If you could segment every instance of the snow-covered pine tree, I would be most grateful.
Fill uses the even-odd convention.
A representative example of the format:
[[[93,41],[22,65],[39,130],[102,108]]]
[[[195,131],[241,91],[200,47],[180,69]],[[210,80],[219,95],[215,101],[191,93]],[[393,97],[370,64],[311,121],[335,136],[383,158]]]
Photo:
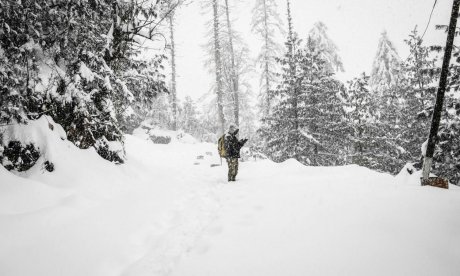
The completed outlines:
[[[283,34],[282,21],[277,10],[277,4],[275,0],[257,0],[252,11],[252,32],[256,34],[262,42],[262,46],[257,57],[257,62],[261,69],[260,82],[260,104],[263,116],[268,116],[271,108],[271,97],[270,92],[276,82],[277,63],[275,58],[282,54],[282,48],[277,41],[277,37]]]
[[[378,142],[375,138],[379,132],[378,128],[375,97],[371,92],[369,86],[369,77],[364,73],[361,75],[348,82],[348,86],[345,109],[347,114],[348,123],[350,134],[350,157],[349,162],[374,169],[380,169],[379,163],[375,161],[375,156],[379,155],[378,151],[375,150],[378,149]]]
[[[393,173],[397,173],[407,162],[416,162],[421,161],[421,146],[428,136],[430,119],[426,110],[433,104],[435,91],[434,85],[437,75],[435,64],[435,60],[431,58],[429,48],[422,45],[421,39],[415,28],[405,42],[409,46],[410,54],[408,58],[399,69],[393,69],[397,77],[387,78],[386,82],[380,82],[381,86],[373,86],[378,90],[379,119],[377,123],[379,130],[374,138],[379,142],[376,146],[375,160],[377,169]],[[389,57],[381,59],[381,64],[392,64]],[[390,52],[391,47],[382,47],[389,50],[380,50],[381,53]],[[396,51],[393,51],[393,63],[397,61]],[[389,72],[392,70],[386,69],[376,71]],[[387,73],[383,76],[389,76],[393,74]]]
[[[349,128],[346,123],[344,108],[345,100],[345,88],[343,84],[334,78],[330,68],[329,60],[325,58],[324,48],[320,47],[318,43],[313,38],[308,36],[300,63],[300,71],[303,76],[301,82],[302,92],[298,94],[299,120],[300,124],[301,134],[314,142],[302,151],[307,157],[306,163],[313,165],[324,165],[322,166],[344,164],[346,161]]]
[[[171,100],[170,94],[163,94],[158,94],[153,102],[150,113],[147,117],[150,123],[151,124],[162,129],[172,129],[173,121],[173,106]]]
[[[195,137],[201,137],[202,133],[201,125],[199,119],[199,113],[197,109],[196,104],[190,96],[186,96],[184,101],[179,110],[178,123],[178,128],[190,134]]]
[[[436,92],[436,81],[438,78],[438,73],[436,69],[436,60],[431,57],[431,52],[428,46],[423,46],[421,38],[418,34],[416,27],[409,35],[405,42],[409,48],[410,52],[408,59],[404,62],[402,67],[403,77],[400,90],[404,92],[403,97],[404,97],[403,112],[401,119],[401,134],[403,138],[403,142],[402,146],[408,153],[409,160],[404,161],[418,162],[422,160],[421,146],[428,136],[431,122],[431,117],[427,116],[427,109],[433,106]]]
[[[272,108],[271,113],[265,115],[262,119],[262,125],[257,134],[263,142],[264,151],[266,155],[276,162],[281,162],[287,159],[292,158],[301,159],[298,155],[299,139],[301,135],[298,123],[297,97],[296,92],[300,90],[300,81],[296,79],[296,72],[301,54],[299,50],[300,42],[296,34],[293,29],[290,2],[291,1],[287,0],[287,15],[288,31],[285,44],[286,48],[284,56],[276,59],[281,69],[281,73],[278,74],[279,82],[271,95],[276,103]]]
[[[376,55],[374,59],[371,73],[370,77],[370,81],[371,89],[378,92],[382,93],[383,90],[389,89],[398,85],[401,79],[401,60],[393,44],[389,39],[386,31],[383,31],[379,40],[379,41]]]
[[[404,146],[402,131],[405,126],[403,119],[405,115],[405,99],[404,95],[405,91],[401,89],[402,85],[402,67],[401,60],[395,48],[384,30],[379,41],[377,53],[374,60],[370,80],[370,84],[371,90],[374,94],[378,119],[376,123],[379,127],[379,131],[374,137],[378,142],[374,157],[379,170],[396,173],[401,169],[408,157],[408,153]]]
[[[66,130],[68,139],[81,148],[94,147],[101,156],[111,161],[123,162],[123,138],[121,130],[120,113],[126,111],[121,106],[130,101],[133,92],[125,89],[127,81],[123,77],[125,72],[133,67],[132,59],[139,51],[139,38],[155,39],[159,8],[158,3],[139,1],[124,2],[102,1],[61,1],[42,0],[38,1],[1,1],[0,43],[4,59],[8,64],[5,74],[8,84],[6,93],[1,96],[8,100],[1,103],[2,119],[13,123],[36,119],[40,115],[49,115]]]
[[[276,98],[276,104],[273,106],[271,114],[263,118],[263,125],[259,131],[259,135],[264,141],[264,151],[270,158],[276,162],[281,162],[290,158],[294,158],[298,160],[302,160],[301,152],[307,147],[309,142],[315,142],[303,138],[299,123],[299,112],[297,103],[298,99],[297,93],[301,92],[301,75],[291,71],[298,69],[301,58],[300,43],[295,33],[291,35],[286,43],[287,49],[290,49],[291,44],[295,44],[297,49],[293,52],[287,51],[283,57],[277,59],[281,67],[282,71],[279,77],[281,81],[273,91],[273,97]]]
[[[288,29],[286,45],[287,49],[288,65],[290,70],[288,72],[291,80],[290,83],[292,87],[294,85],[293,81],[294,75],[295,77],[296,66],[294,58],[295,53],[297,49],[296,48],[300,42],[298,40],[298,36],[296,32],[295,34],[293,27],[291,9],[291,5],[290,0],[286,0],[287,8],[287,17]]]
[[[125,133],[130,133],[139,126],[142,121],[150,117],[156,112],[166,111],[166,109],[160,110],[155,110],[155,102],[160,95],[168,92],[165,81],[166,77],[163,72],[163,67],[164,55],[158,55],[150,59],[138,58],[131,60],[130,67],[123,71],[122,76],[123,81],[117,81],[115,85],[119,90],[123,91],[123,97],[116,101],[117,115],[118,121],[120,122],[122,129]],[[171,103],[171,109],[174,107]]]
[[[279,60],[283,71],[280,77],[282,81],[273,92],[276,99],[272,114],[264,118],[264,124],[260,131],[260,136],[265,139],[265,151],[270,158],[278,162],[291,158],[308,165],[336,165],[346,163],[347,125],[345,121],[345,113],[343,107],[345,96],[343,86],[339,81],[335,80],[327,68],[327,61],[321,58],[322,54],[311,39],[307,39],[306,45],[302,47],[294,32],[292,38],[288,38],[287,49],[292,49],[292,52],[287,51],[284,57]]]
[[[121,158],[118,153],[108,151],[108,141],[123,141],[116,122],[112,99],[113,91],[107,81],[112,73],[103,59],[105,39],[99,35],[107,33],[112,23],[111,4],[102,1],[98,4],[80,3],[55,3],[45,1],[2,1],[1,17],[3,21],[0,41],[8,59],[16,69],[7,74],[14,78],[23,79],[16,84],[21,100],[14,109],[23,110],[22,121],[34,119],[43,114],[50,115],[68,131],[68,138],[80,147],[93,146],[104,158],[120,162]],[[91,71],[91,67],[103,70],[95,76]],[[74,100],[73,107],[68,109],[64,107]],[[81,134],[73,135],[77,129]],[[76,86],[79,91],[73,91]]]
[[[322,59],[326,61],[327,70],[332,73],[340,72],[344,71],[343,63],[338,53],[338,48],[334,42],[329,37],[327,33],[327,26],[322,22],[320,21],[315,23],[313,28],[310,31],[308,35],[311,39],[315,46],[321,54]]]
[[[377,113],[378,120],[375,123],[377,127],[377,131],[373,137],[377,143],[375,146],[375,155],[373,156],[376,166],[375,168],[381,171],[389,172],[395,174],[399,172],[410,159],[410,153],[405,147],[408,142],[404,134],[408,132],[408,124],[406,114],[407,105],[404,96],[406,91],[400,87],[394,87],[385,90],[383,95],[376,99],[375,109]]]

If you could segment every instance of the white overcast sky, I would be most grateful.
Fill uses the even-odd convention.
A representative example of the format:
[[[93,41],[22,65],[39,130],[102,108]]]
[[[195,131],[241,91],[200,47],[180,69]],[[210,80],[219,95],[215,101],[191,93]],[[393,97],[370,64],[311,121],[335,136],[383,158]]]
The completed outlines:
[[[394,44],[402,58],[407,57],[409,51],[403,42],[416,24],[421,34],[427,23],[434,0],[291,0],[294,29],[299,34],[300,38],[305,38],[314,23],[320,20],[327,25],[330,38],[335,42],[339,49],[339,53],[342,58],[346,72],[338,76],[343,81],[350,79],[365,71],[369,74],[381,32],[386,30],[390,39]],[[177,64],[178,77],[177,81],[179,98],[184,98],[187,94],[196,99],[208,91],[214,76],[208,74],[203,64],[205,53],[202,46],[205,42],[205,23],[212,14],[202,14],[201,5],[202,0],[189,0],[189,4],[180,8],[177,13],[176,22]],[[243,34],[253,57],[256,56],[260,44],[255,35],[250,32],[251,11],[254,5],[255,0],[229,0],[237,3],[232,15],[235,20],[235,29]],[[438,0],[432,19],[424,40],[425,45],[439,44],[445,45],[446,34],[433,28],[437,24],[448,24],[452,4],[452,0]],[[282,19],[286,18],[286,0],[278,0],[278,9]],[[254,79],[254,91],[258,94],[258,75]]]

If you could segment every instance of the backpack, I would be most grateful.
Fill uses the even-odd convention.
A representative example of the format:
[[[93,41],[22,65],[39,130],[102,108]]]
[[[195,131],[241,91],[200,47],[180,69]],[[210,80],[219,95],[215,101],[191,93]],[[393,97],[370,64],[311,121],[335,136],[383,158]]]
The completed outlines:
[[[218,152],[221,158],[222,157],[226,157],[227,153],[226,154],[225,143],[225,135],[221,136],[218,140]]]

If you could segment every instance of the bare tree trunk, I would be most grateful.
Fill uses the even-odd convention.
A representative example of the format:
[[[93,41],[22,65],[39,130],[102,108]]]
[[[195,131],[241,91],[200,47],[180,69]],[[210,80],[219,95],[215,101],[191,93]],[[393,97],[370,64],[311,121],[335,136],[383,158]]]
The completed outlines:
[[[233,100],[234,104],[233,108],[234,114],[234,118],[236,126],[239,127],[239,94],[238,90],[239,86],[239,78],[236,67],[235,62],[235,56],[233,44],[233,33],[232,31],[229,10],[228,0],[225,0],[226,16],[228,36],[229,38],[229,42],[231,61],[231,70],[232,88]]]
[[[298,113],[298,94],[296,89],[297,85],[295,78],[295,71],[296,69],[294,57],[295,48],[294,41],[294,35],[293,31],[290,4],[290,0],[287,0],[287,8],[288,30],[288,50],[289,60],[288,58],[289,66],[289,89],[292,96],[292,107],[294,111],[293,119],[294,121],[294,128],[296,132],[294,139],[294,143],[295,147],[294,150],[294,154],[297,160],[299,160],[298,157],[299,152],[298,151],[298,134],[299,130]]]
[[[214,44],[215,50],[214,48],[215,59],[216,81],[217,106],[217,110],[220,124],[219,127],[220,134],[223,134],[225,130],[225,120],[223,108],[223,102],[222,79],[222,74],[221,53],[219,35],[219,26],[218,9],[217,0],[213,0],[213,9],[214,25],[213,23],[214,29]]]
[[[176,76],[176,72],[175,51],[174,28],[174,13],[171,13],[169,17],[170,37],[170,41],[171,69],[171,95],[172,99],[173,117],[172,128],[173,130],[177,130],[177,107]]]
[[[269,72],[269,63],[268,50],[269,46],[268,27],[268,14],[267,9],[266,0],[263,0],[264,16],[264,41],[265,45],[264,62],[265,62],[264,67],[265,74],[266,92],[266,111],[265,109],[266,116],[269,116],[270,112],[271,104],[270,85]]]
[[[292,70],[293,67],[293,54],[294,50],[293,39],[293,32],[292,21],[290,5],[290,0],[287,0],[287,10],[288,30],[288,51],[290,59],[289,62],[290,63],[289,65]]]

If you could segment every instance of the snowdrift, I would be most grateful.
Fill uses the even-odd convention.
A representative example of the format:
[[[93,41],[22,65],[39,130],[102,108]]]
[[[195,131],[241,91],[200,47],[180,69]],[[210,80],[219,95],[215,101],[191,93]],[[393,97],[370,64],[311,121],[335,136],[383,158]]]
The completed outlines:
[[[140,127],[137,128],[133,131],[133,135],[142,139],[146,140],[150,140],[156,144],[164,144],[175,143],[180,142],[178,143],[194,144],[198,142],[193,136],[180,130],[178,131],[166,130],[156,126],[147,120],[142,123]]]
[[[51,131],[46,120],[37,122],[37,135],[29,138],[46,154],[30,171],[12,174],[0,166],[0,275],[265,275],[458,275],[460,271],[460,234],[460,190],[453,186],[448,190],[419,186],[419,174],[402,173],[396,177],[354,165],[339,167],[305,167],[293,159],[277,164],[267,160],[241,163],[237,182],[226,183],[226,165],[214,167],[209,165],[220,164],[215,145],[183,141],[171,132],[172,142],[168,144],[153,144],[146,132],[139,131],[125,137],[126,164],[116,165],[101,158],[93,149],[81,150],[63,138],[57,125]],[[43,169],[43,159],[52,160],[56,169],[51,173]]]

